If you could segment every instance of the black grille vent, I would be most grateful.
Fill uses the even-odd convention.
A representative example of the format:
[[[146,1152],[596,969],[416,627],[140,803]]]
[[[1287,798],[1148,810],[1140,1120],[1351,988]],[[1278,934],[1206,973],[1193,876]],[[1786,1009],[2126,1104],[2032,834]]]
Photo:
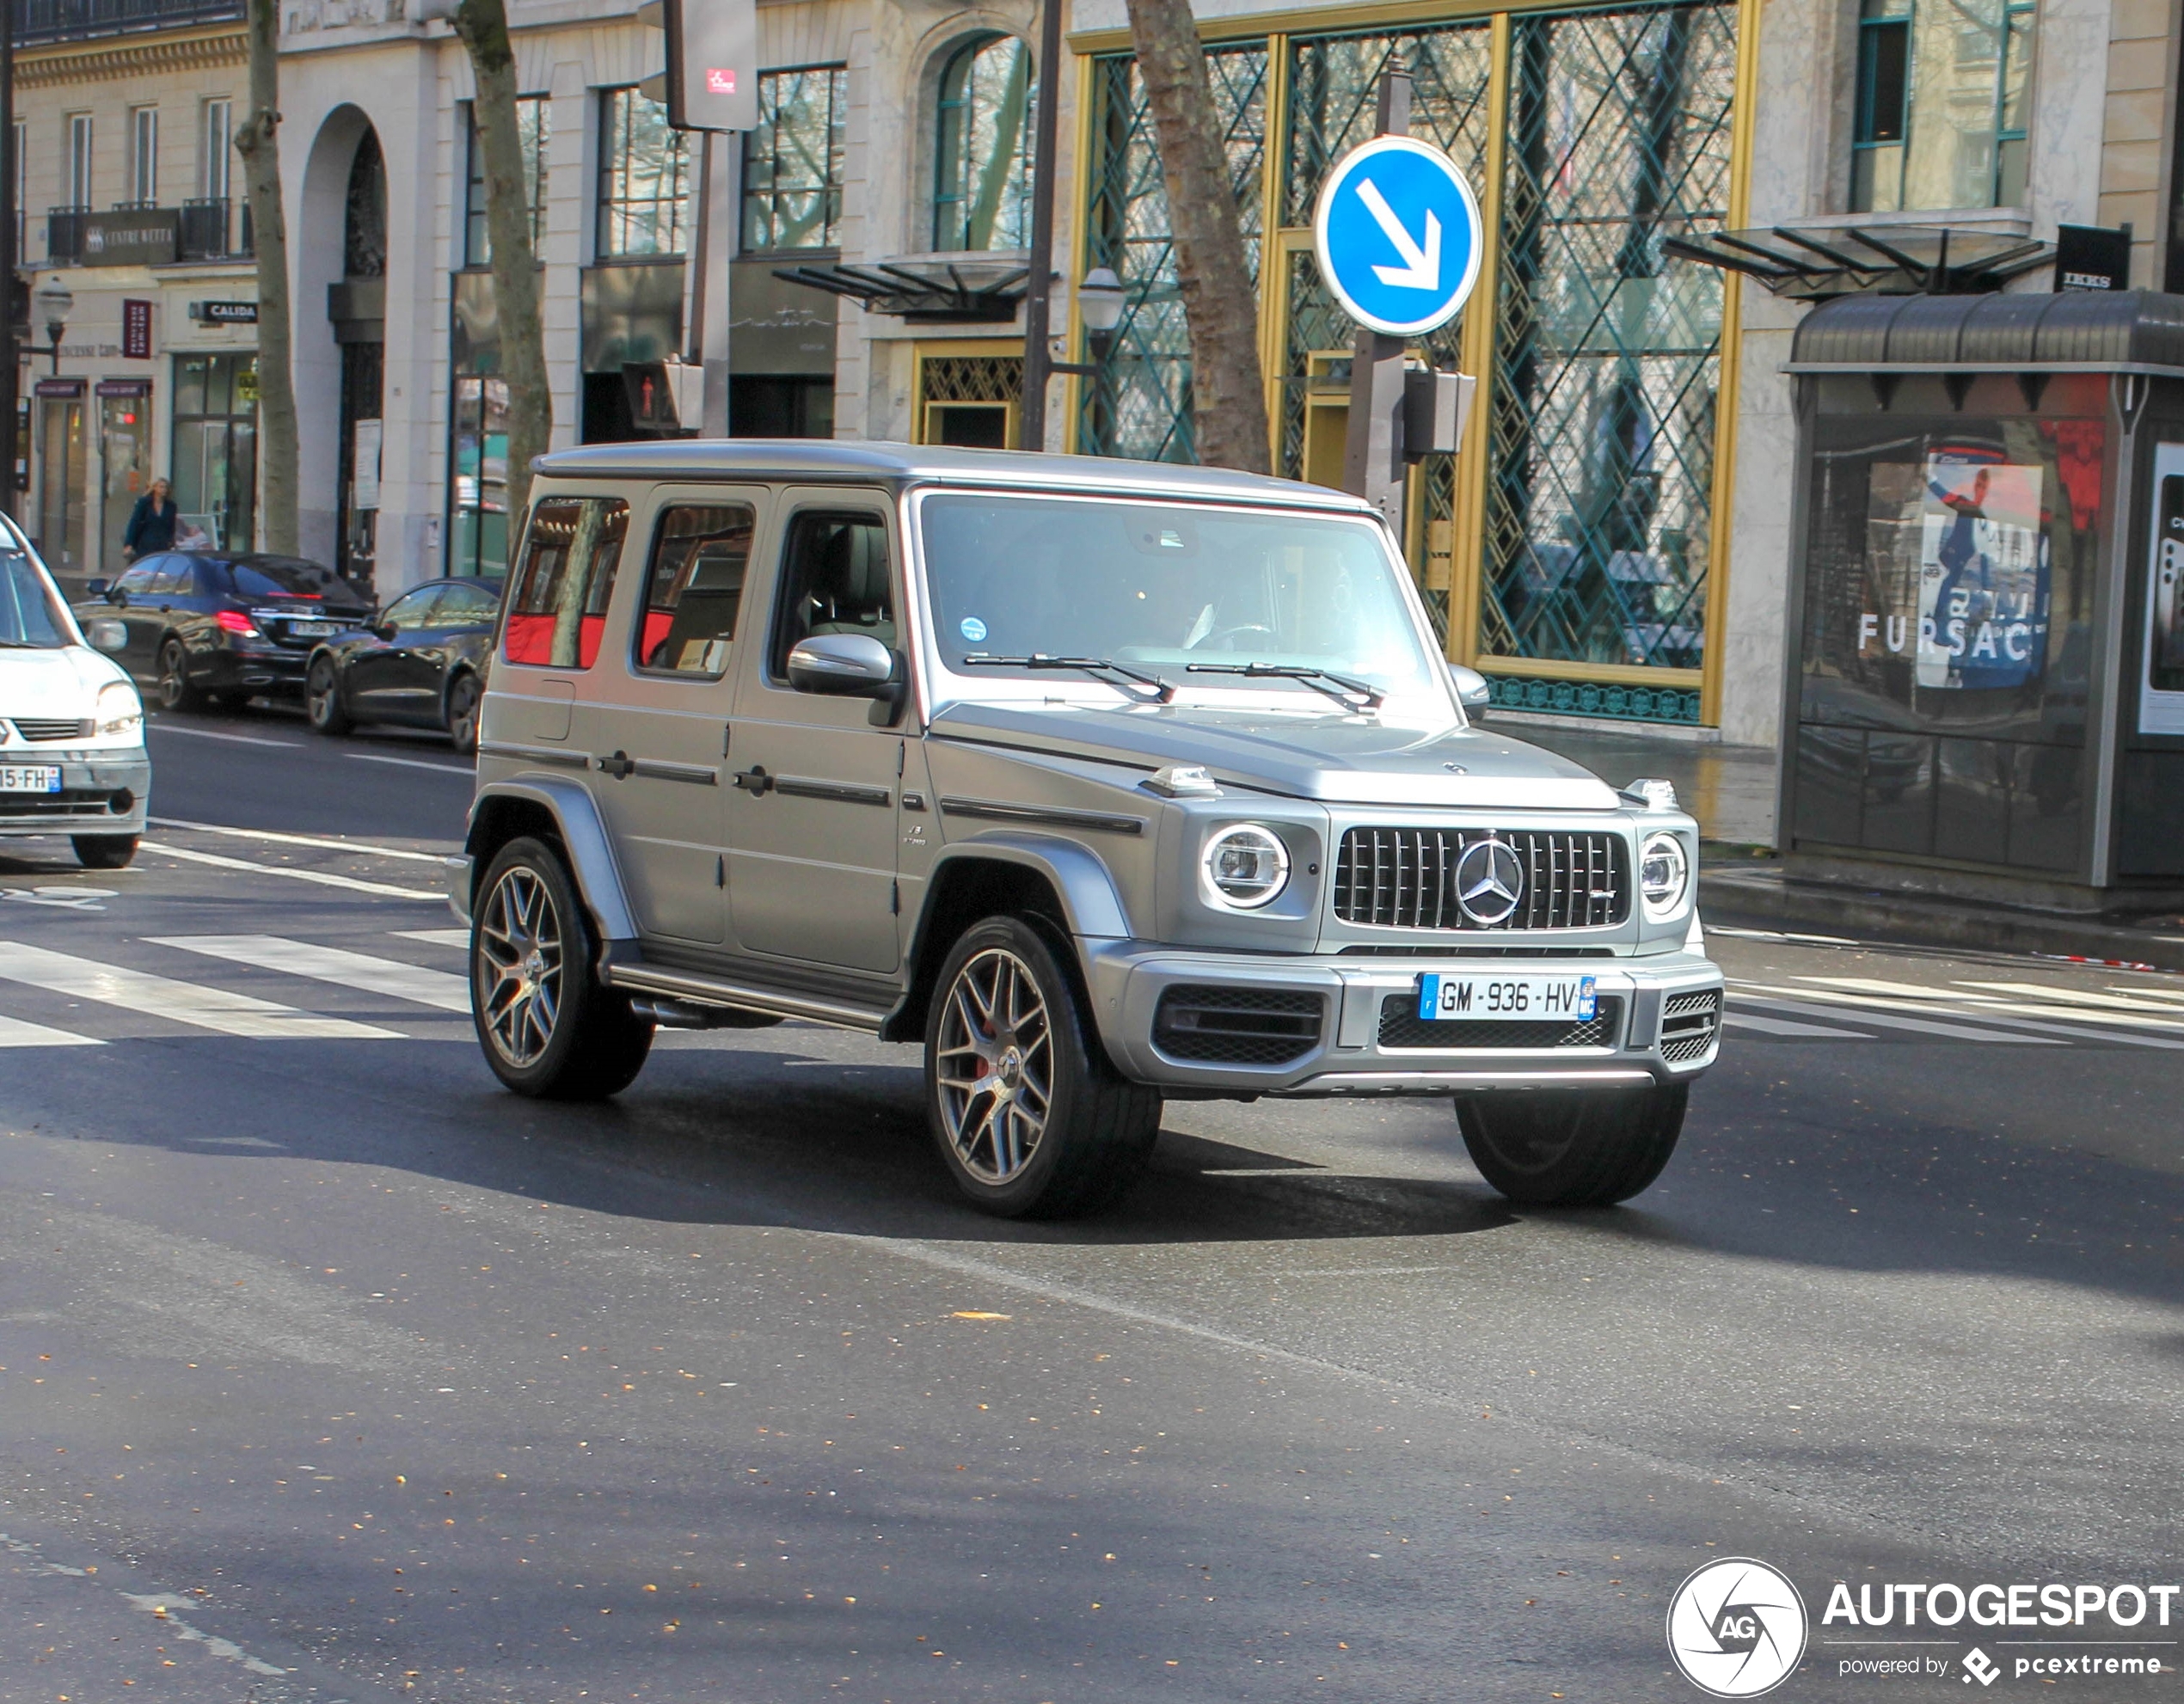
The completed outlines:
[[[1408,929],[1486,930],[1541,930],[1606,927],[1623,922],[1629,915],[1629,889],[1627,852],[1623,837],[1613,832],[1356,827],[1345,833],[1333,884],[1335,916],[1346,922]],[[1501,840],[1515,853],[1525,876],[1518,904],[1506,921],[1482,925],[1465,915],[1458,905],[1454,877],[1462,855],[1472,843],[1488,839]]]
[[[26,741],[56,741],[88,737],[93,732],[93,722],[89,719],[75,720],[14,717],[9,719],[17,733]]]
[[[46,817],[74,817],[98,812],[119,811],[126,812],[133,801],[126,793],[85,789],[65,789],[58,793],[32,794],[0,792],[0,819]]]
[[[1302,1057],[1317,1044],[1323,1025],[1326,1002],[1323,995],[1304,991],[1181,984],[1164,992],[1154,1019],[1154,1044],[1171,1058],[1198,1063],[1263,1065],[1286,1064]]]
[[[1465,1049],[1517,1050],[1616,1046],[1620,1039],[1623,1002],[1619,996],[1598,996],[1592,1019],[1582,1022],[1534,1021],[1425,1021],[1417,1016],[1418,996],[1414,993],[1389,995],[1383,1002],[1379,1028],[1379,1045],[1383,1049],[1456,1050]]]
[[[1665,1003],[1661,1028],[1660,1045],[1663,1059],[1669,1063],[1684,1063],[1702,1057],[1715,1045],[1719,1028],[1720,995],[1712,990],[1702,992],[1671,996]]]

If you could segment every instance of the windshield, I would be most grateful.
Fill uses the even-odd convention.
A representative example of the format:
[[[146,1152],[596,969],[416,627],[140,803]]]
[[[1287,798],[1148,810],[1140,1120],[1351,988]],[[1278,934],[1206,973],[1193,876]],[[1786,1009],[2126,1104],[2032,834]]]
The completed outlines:
[[[0,549],[0,646],[14,647],[59,648],[72,642],[44,577],[27,555],[19,551]]]
[[[1126,665],[1186,691],[1276,693],[1334,708],[1311,682],[1324,671],[1391,696],[1426,696],[1446,705],[1438,669],[1421,642],[1378,530],[1368,522],[1297,512],[1258,513],[1199,506],[970,493],[929,493],[920,506],[924,563],[937,644],[947,668],[970,677],[1033,678],[1032,669],[977,659],[1069,658]],[[1040,671],[1043,691],[1059,690],[1059,675]]]

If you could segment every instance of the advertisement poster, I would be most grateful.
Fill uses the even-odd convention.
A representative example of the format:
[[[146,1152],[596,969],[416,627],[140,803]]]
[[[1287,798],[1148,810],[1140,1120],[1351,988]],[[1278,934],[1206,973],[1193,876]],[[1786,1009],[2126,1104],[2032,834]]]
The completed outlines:
[[[1917,610],[1917,683],[1925,689],[1996,690],[2017,687],[2039,678],[2044,661],[2048,568],[2040,521],[2044,469],[2040,466],[1960,459],[1944,453],[1929,457],[1924,467]]]
[[[2147,623],[2138,720],[2139,732],[2184,736],[2184,444],[2159,444],[2155,451],[2154,488],[2156,506],[2149,573]]]

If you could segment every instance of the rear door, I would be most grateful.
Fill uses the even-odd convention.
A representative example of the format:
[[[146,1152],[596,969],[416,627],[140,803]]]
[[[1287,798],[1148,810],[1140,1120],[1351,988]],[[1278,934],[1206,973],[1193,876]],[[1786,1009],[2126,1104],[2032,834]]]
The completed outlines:
[[[730,892],[734,936],[745,952],[863,972],[892,972],[901,961],[894,890],[898,808],[905,740],[900,732],[871,724],[872,700],[798,693],[788,684],[785,659],[795,642],[816,634],[859,632],[896,647],[900,575],[890,505],[880,493],[803,488],[782,493],[774,538],[775,582],[764,648],[747,657],[739,685],[727,799]]]
[[[616,708],[600,724],[598,763],[606,779],[598,788],[629,896],[644,934],[710,945],[726,939],[728,908],[722,773],[731,745],[732,673],[741,628],[746,573],[768,503],[764,488],[709,485],[658,487],[647,512],[640,514],[629,549],[637,577],[617,657]]]

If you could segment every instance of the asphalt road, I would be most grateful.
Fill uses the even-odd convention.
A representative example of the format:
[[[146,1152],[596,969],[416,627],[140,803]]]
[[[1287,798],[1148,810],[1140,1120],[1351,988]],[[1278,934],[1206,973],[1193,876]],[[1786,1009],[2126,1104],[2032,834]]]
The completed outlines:
[[[1445,1102],[1173,1106],[1151,1180],[1110,1217],[1060,1228],[998,1224],[960,1207],[923,1143],[911,1051],[805,1026],[666,1038],[635,1088],[607,1108],[540,1107],[501,1094],[475,1054],[433,858],[460,833],[463,766],[432,740],[317,741],[294,719],[260,714],[156,724],[155,832],[131,872],[79,873],[59,843],[0,857],[0,1701],[531,1700],[1696,1700],[1667,1661],[1662,1619],[1677,1583],[1711,1558],[1758,1556],[1794,1578],[1815,1617],[1807,1661],[1779,1697],[1965,1697],[1968,1680],[1842,1679],[1853,1630],[1818,1622],[1832,1582],[2178,1579],[2179,1364],[2184,1364],[2184,978],[1718,934],[1733,1027],[1663,1181],[1621,1211],[1514,1212],[1470,1169]],[[2056,1685],[2086,1699],[2175,1695],[2174,1678]]]

